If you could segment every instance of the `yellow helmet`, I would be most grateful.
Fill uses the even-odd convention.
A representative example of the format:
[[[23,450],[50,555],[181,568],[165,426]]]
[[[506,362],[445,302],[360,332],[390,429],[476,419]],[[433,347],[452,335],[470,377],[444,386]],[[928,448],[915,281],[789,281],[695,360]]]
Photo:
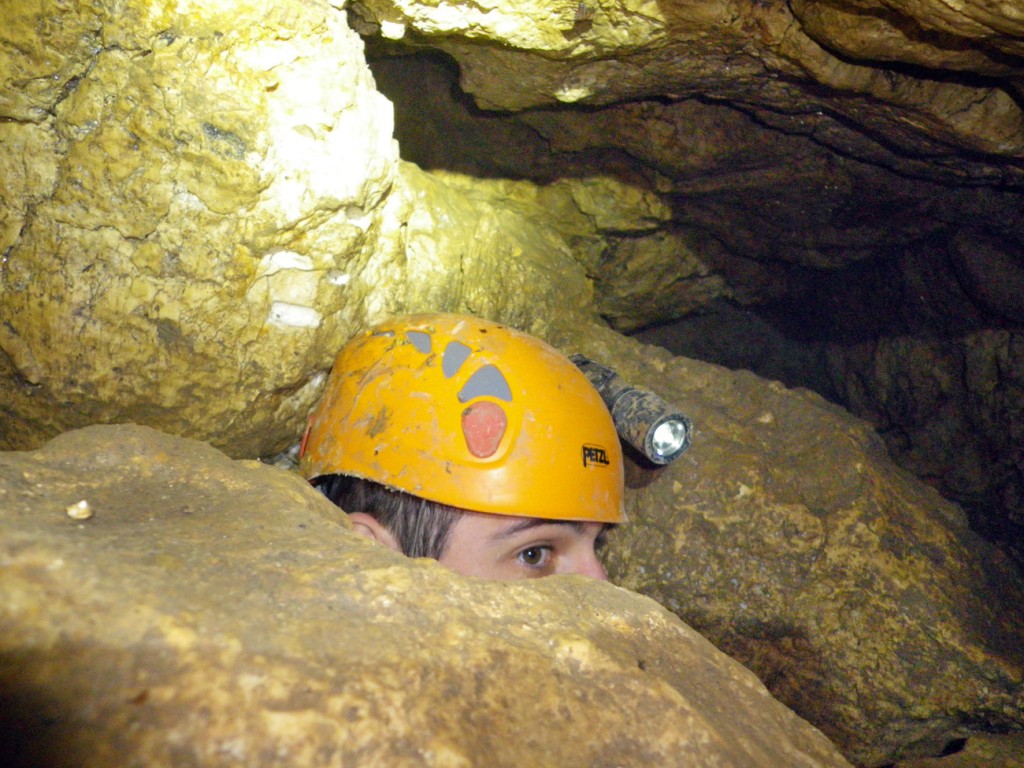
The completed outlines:
[[[311,417],[301,452],[300,470],[307,479],[338,473],[364,478],[436,502],[479,512],[575,521],[622,522],[623,473],[621,448],[612,419],[598,392],[570,360],[540,340],[509,327],[471,317],[445,314],[427,314],[395,318],[357,336],[342,349],[336,360],[323,398]]]

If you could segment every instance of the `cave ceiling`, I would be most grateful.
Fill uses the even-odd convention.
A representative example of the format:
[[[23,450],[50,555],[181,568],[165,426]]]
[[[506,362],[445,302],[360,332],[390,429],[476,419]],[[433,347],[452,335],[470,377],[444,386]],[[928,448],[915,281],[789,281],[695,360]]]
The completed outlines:
[[[372,1],[353,4],[353,23],[379,50],[443,50],[457,63],[459,84],[480,116],[519,115],[561,159],[561,168],[536,145],[527,151],[476,153],[459,146],[463,135],[438,136],[433,161],[480,174],[517,174],[532,178],[607,170],[610,164],[649,183],[677,201],[677,220],[716,232],[734,254],[834,268],[851,260],[875,257],[907,241],[962,224],[980,222],[1013,238],[1021,231],[1020,191],[1024,177],[1024,114],[1020,105],[1024,17],[1012,3],[980,3],[956,10],[944,3],[704,2],[482,4],[456,14],[448,6]],[[480,133],[502,129],[469,126],[467,140],[492,146]],[[414,120],[423,121],[431,94],[419,93]],[[424,149],[410,144],[406,151],[421,157]]]

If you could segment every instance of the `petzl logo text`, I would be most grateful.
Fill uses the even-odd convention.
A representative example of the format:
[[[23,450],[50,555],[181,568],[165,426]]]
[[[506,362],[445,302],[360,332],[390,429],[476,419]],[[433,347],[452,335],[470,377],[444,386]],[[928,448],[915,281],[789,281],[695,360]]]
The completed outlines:
[[[582,460],[585,467],[593,465],[606,466],[610,463],[605,449],[599,446],[583,444],[582,449]]]

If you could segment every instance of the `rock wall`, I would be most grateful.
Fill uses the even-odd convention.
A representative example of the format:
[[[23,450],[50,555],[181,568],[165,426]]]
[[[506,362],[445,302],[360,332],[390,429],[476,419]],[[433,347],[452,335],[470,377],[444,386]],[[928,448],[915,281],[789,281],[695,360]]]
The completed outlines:
[[[612,332],[675,318],[723,298],[745,305],[806,298],[823,272],[842,282],[860,265],[898,257],[920,267],[900,274],[936,316],[952,306],[914,277],[955,274],[972,301],[1002,318],[999,328],[980,320],[979,338],[1004,338],[980,367],[1011,372],[1019,368],[1016,283],[1021,224],[1018,36],[1012,7],[980,4],[955,12],[937,5],[717,3],[553,3],[461,7],[371,2],[340,8],[327,2],[6,2],[0,50],[0,447],[35,449],[53,434],[96,422],[137,421],[254,458],[293,444],[338,347],[359,327],[406,309],[471,311],[533,331],[570,351],[582,350],[679,403],[699,425],[692,452],[666,471],[630,464],[632,523],[611,543],[608,566],[623,585],[652,595],[758,674],[770,690],[865,766],[939,752],[977,730],[1022,729],[1021,584],[1012,567],[971,534],[958,510],[890,465],[868,426],[807,393],[642,347]],[[461,631],[431,623],[460,609],[429,591],[490,601],[428,565],[376,560],[354,543],[353,572],[330,569],[336,550],[297,551],[338,531],[315,519],[259,517],[275,537],[237,528],[229,536],[259,568],[246,588],[220,577],[190,516],[226,508],[201,491],[194,505],[174,506],[185,482],[157,457],[140,467],[148,498],[174,521],[165,530],[123,499],[141,481],[125,469],[81,530],[59,515],[125,455],[73,440],[49,453],[10,457],[0,509],[13,512],[22,533],[4,535],[15,625],[4,675],[25,691],[18,728],[41,727],[24,748],[44,750],[54,723],[68,724],[67,754],[211,761],[255,754],[314,755],[341,736],[379,760],[458,764],[488,748],[491,717],[464,710],[465,736],[413,700],[400,673],[356,683],[359,695],[331,688],[341,663],[324,656],[337,626],[311,607],[314,642],[266,632],[294,618],[289,607],[335,588],[386,589],[387,600],[457,649]],[[611,755],[691,756],[698,705],[686,699],[674,647],[697,640],[660,612],[643,656],[615,655],[622,669],[656,658],[666,674],[655,693],[618,682],[648,717],[646,742],[620,741],[590,692],[558,688],[587,705],[588,730]],[[478,101],[425,126],[427,111],[416,113],[426,170],[399,159],[391,115],[354,28],[375,37],[373,56],[393,56],[431,44],[458,59],[463,85]],[[1006,431],[1004,477],[1016,466],[1017,434],[1002,427],[1018,409],[1016,379],[1006,374],[1007,389],[976,400],[977,422]],[[864,413],[905,414],[908,392],[947,392],[878,368],[879,388],[857,399]],[[737,765],[795,763],[716,721],[705,733]],[[570,642],[562,657],[534,647],[526,659],[560,682],[597,656]],[[413,713],[383,747],[325,715],[376,721],[402,707]],[[562,623],[581,593],[545,585],[524,601]],[[425,680],[443,686],[455,678],[404,637],[385,660],[420,659]],[[141,618],[125,615],[104,581],[122,570],[140,589]],[[867,381],[872,354],[830,356],[841,385]],[[110,673],[113,688],[81,711],[66,699]],[[607,619],[642,645],[648,613]],[[241,730],[235,724],[210,679],[248,705]],[[158,451],[184,464],[192,451],[215,463],[224,457],[171,441]],[[635,598],[595,586],[594,615]],[[492,663],[518,659],[512,647],[502,659],[472,656],[474,680],[487,682]],[[344,631],[383,636],[390,620],[376,607],[372,619]],[[861,24],[875,30],[870,61],[852,59]],[[874,314],[843,303],[803,321]],[[452,733],[437,743],[409,741],[416,725]],[[161,539],[125,550],[115,545],[155,526]],[[128,510],[116,531],[102,527],[104,506]],[[111,567],[91,564],[90,540],[102,542]],[[302,494],[292,480],[276,509],[288,509]],[[479,106],[532,110],[517,118],[479,111]],[[562,723],[566,713],[542,703],[538,718]],[[755,702],[771,701],[748,677],[740,677]],[[422,94],[440,102],[444,81],[429,81]],[[950,257],[952,272],[935,272],[935,252]],[[33,498],[57,517],[31,517]],[[92,477],[61,486],[61,471]],[[160,603],[171,578],[186,586]],[[958,77],[928,74],[943,61]],[[532,678],[515,691],[540,697]],[[320,669],[311,693],[298,681]],[[314,585],[289,569],[312,568]],[[150,451],[133,436],[125,450]]]
[[[0,167],[0,292],[0,374],[7,382],[0,400],[5,417],[0,444],[30,446],[70,426],[134,418],[229,445],[239,454],[251,454],[290,435],[316,396],[310,371],[327,366],[339,342],[362,321],[369,286],[360,280],[361,266],[380,249],[379,208],[397,173],[390,104],[375,90],[358,40],[338,10],[325,3],[197,3],[180,10],[177,3],[8,2],[5,6],[0,82],[0,128],[5,146]]]
[[[607,565],[613,581],[652,596],[757,673],[774,694],[820,728],[858,765],[882,766],[907,757],[940,755],[948,745],[975,731],[979,718],[995,730],[1024,729],[1024,618],[1020,610],[1024,584],[1012,563],[972,534],[960,509],[892,464],[872,428],[810,392],[769,384],[752,375],[689,360],[606,333],[584,341],[585,354],[596,359],[614,359],[625,379],[650,388],[684,409],[697,425],[692,447],[681,459],[663,469],[630,465],[630,522],[611,539]]]
[[[355,6],[361,31],[445,50],[460,63],[463,87],[483,108],[509,110],[561,104],[606,105],[625,100],[699,95],[776,113],[793,132],[813,132],[818,140],[845,152],[901,163],[905,169],[931,169],[936,174],[960,176],[973,170],[985,175],[1021,174],[1018,162],[1006,169],[998,158],[1019,158],[1024,150],[1024,115],[1018,103],[1021,80],[1021,18],[1012,6],[994,1],[956,8],[936,0],[911,3],[865,0],[827,4],[707,0],[698,3],[647,0],[607,3],[493,3],[484,11],[451,12],[448,7],[406,0],[364,0]],[[981,154],[978,165],[957,154],[957,149]]]
[[[28,448],[63,430],[96,422],[136,421],[210,441],[237,456],[267,455],[294,442],[337,350],[355,330],[395,312],[423,309],[472,311],[540,332],[557,316],[593,320],[591,283],[573,253],[572,240],[597,246],[602,229],[648,230],[668,213],[655,196],[610,179],[569,181],[547,189],[511,182],[480,183],[452,175],[427,175],[397,159],[390,105],[374,88],[359,39],[347,27],[344,14],[326,3],[304,3],[299,10],[286,3],[243,5],[229,12],[214,3],[182,16],[158,3],[128,13],[120,4],[75,6],[51,20],[48,7],[21,3],[7,33],[19,50],[4,58],[6,129],[23,154],[5,153],[0,200],[6,225],[0,265],[0,375],[11,384],[0,391],[0,446]],[[37,92],[24,86],[39,81],[49,86]]]
[[[721,69],[692,97],[693,78],[668,68],[644,70],[663,79],[661,94],[584,108],[537,107],[513,114],[480,111],[457,87],[470,85],[467,61],[446,42],[410,34],[406,49],[371,38],[371,64],[380,87],[396,103],[396,128],[405,156],[426,167],[454,169],[480,176],[515,175],[546,183],[558,178],[608,174],[658,194],[672,215],[645,234],[604,232],[603,249],[585,262],[596,287],[595,306],[606,320],[626,333],[640,331],[678,354],[705,359],[816,389],[882,429],[893,457],[968,509],[972,524],[1024,564],[1020,522],[1024,514],[1024,442],[1008,424],[1024,402],[1012,372],[1020,366],[1021,315],[1018,300],[1024,249],[1019,153],[902,152],[892,131],[836,118],[851,103],[848,90],[815,90],[827,104],[813,111],[766,95],[734,97]],[[944,106],[924,95],[941,74],[897,67],[888,60],[873,64],[896,84],[929,79],[918,91],[927,110]],[[449,50],[459,63],[430,54],[409,55],[408,49],[428,44]],[[930,134],[932,122],[905,114],[901,129]],[[1012,94],[1017,70],[1006,58],[999,83]],[[719,322],[743,313],[750,318],[741,336]],[[863,10],[864,41],[871,38],[873,12]],[[988,338],[1005,337],[1004,351],[996,355]],[[575,48],[571,61],[602,54]],[[934,385],[922,385],[941,370],[940,399]],[[973,359],[971,376],[962,376],[965,353]],[[946,72],[964,89],[974,81]]]
[[[518,584],[465,579],[428,560],[408,560],[356,535],[340,512],[294,474],[250,462],[233,462],[209,446],[136,427],[94,427],[63,435],[36,452],[0,454],[0,726],[0,756],[6,766],[106,766],[136,764],[284,766],[520,766],[647,766],[848,766],[825,737],[771,697],[754,676],[649,599],[585,577],[560,577]]]

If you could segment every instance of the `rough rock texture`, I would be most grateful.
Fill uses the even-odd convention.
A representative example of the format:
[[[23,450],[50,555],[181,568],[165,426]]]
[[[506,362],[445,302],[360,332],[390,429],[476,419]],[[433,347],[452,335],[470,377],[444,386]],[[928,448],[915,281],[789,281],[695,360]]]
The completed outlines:
[[[618,578],[654,595],[762,675],[772,689],[866,765],[941,751],[973,730],[1022,728],[1020,587],[1010,568],[968,533],[957,510],[886,463],[867,426],[806,393],[789,392],[748,375],[646,352],[595,325],[597,313],[621,331],[666,321],[727,301],[778,319],[830,365],[832,390],[881,428],[891,452],[945,492],[960,493],[978,530],[1012,535],[1024,509],[1020,431],[1022,188],[1020,11],[1010,2],[692,2],[368,3],[5,0],[0,46],[0,447],[35,447],[55,432],[99,421],[136,421],[210,441],[239,457],[270,453],[294,441],[337,347],[355,330],[388,313],[419,309],[470,311],[509,322],[604,360],[679,401],[699,425],[693,452],[678,465],[656,474],[632,470],[634,524],[610,552]],[[434,47],[454,56],[468,98],[445,99],[452,79],[421,79],[393,89],[394,70],[427,71],[410,51]],[[216,623],[213,610],[178,620],[186,637]],[[401,162],[391,135],[392,111],[373,79],[395,104],[402,155],[427,169]],[[253,733],[284,732],[288,718],[259,715]],[[375,76],[350,25],[369,37]],[[245,748],[226,736],[208,754]],[[481,111],[480,106],[529,110],[517,115]],[[290,687],[281,700],[302,702]]]
[[[592,309],[582,298],[570,303],[626,331],[683,317],[724,298],[752,306],[782,300],[798,318],[805,274],[929,253],[922,274],[953,275],[984,315],[981,332],[1020,324],[1021,234],[1020,15],[1013,4],[914,2],[493,3],[457,6],[376,0],[340,8],[323,0],[230,5],[9,0],[0,38],[0,360],[1,445],[26,447],[71,426],[129,418],[209,440],[237,455],[264,454],[284,447],[300,426],[337,345],[364,324],[401,307],[482,308],[515,323],[544,326],[559,277],[504,283],[505,276],[543,274],[514,267],[514,249],[492,271],[480,259],[472,301],[448,286],[460,282],[458,251],[500,252],[510,237],[540,266],[546,253],[575,253],[595,290]],[[362,43],[349,24],[369,35],[375,51],[408,53],[387,40],[444,50],[457,59],[463,85],[484,106],[530,110],[507,118],[441,103],[450,87],[434,79],[409,87],[422,101],[397,100],[403,153],[434,168],[542,182],[601,179],[602,194],[581,202],[565,222],[525,210],[519,185],[506,216],[502,185],[458,196],[401,169],[391,135],[392,113],[368,73]],[[998,484],[942,482],[942,489],[967,505],[980,530],[1013,532],[1024,511],[1020,440],[977,431],[971,452],[1000,467]],[[943,466],[957,445],[924,439],[893,452],[914,468]],[[833,367],[845,377],[832,392],[875,378],[861,349],[839,350]],[[974,425],[1001,423],[981,383],[955,403]],[[409,251],[404,234],[450,223],[471,212],[469,239],[421,237]],[[639,198],[651,215],[620,230],[603,209],[629,207]],[[885,392],[844,401],[874,420]],[[942,428],[901,428],[902,437],[941,433]],[[954,350],[942,366],[957,369]]]
[[[948,743],[969,734],[981,721],[994,728],[1024,729],[1024,585],[1011,564],[971,534],[959,509],[890,463],[871,427],[808,392],[767,384],[756,377],[681,358],[606,334],[591,335],[582,351],[596,359],[614,359],[626,379],[650,387],[685,410],[698,426],[691,449],[675,463],[662,470],[633,466],[629,474],[631,523],[613,536],[607,563],[612,580],[652,596],[757,673],[773,693],[823,730],[858,765],[884,765],[904,756],[940,754]]]
[[[1012,734],[1010,735],[983,735],[970,738],[954,753],[944,757],[927,758],[899,763],[895,768],[1024,768],[1024,734]]]
[[[453,92],[456,73],[436,56],[390,56],[377,52],[370,60],[380,88],[396,103],[396,132],[406,157],[429,168],[444,168],[481,176],[516,175],[540,181],[602,173],[658,194],[671,210],[671,219],[643,235],[605,231],[599,257],[585,260],[595,284],[595,307],[613,326],[626,331],[683,318],[675,327],[647,334],[678,354],[706,359],[815,389],[883,429],[893,456],[966,507],[974,527],[1002,543],[1024,565],[1020,521],[1024,516],[1024,439],[1005,423],[1024,403],[1011,373],[1022,365],[1019,342],[1007,343],[997,365],[984,346],[971,356],[992,361],[961,378],[963,351],[992,336],[1020,336],[1024,208],[1019,187],[951,184],[927,172],[892,173],[893,164],[833,152],[817,140],[815,130],[789,129],[763,112],[695,99],[631,101],[591,110],[537,109],[514,115],[482,113]],[[721,321],[723,302],[732,319],[744,308],[750,317],[744,347]],[[938,403],[912,382],[933,377],[937,368],[948,383]],[[884,354],[885,349],[927,348],[928,355]]]
[[[968,505],[980,530],[1008,540],[1021,553],[1020,538],[1024,527],[1024,335],[1003,330],[987,330],[952,339],[897,337],[832,351],[833,379],[853,409],[870,417],[882,429],[893,458],[950,496],[961,499]],[[985,509],[1007,509],[1005,519],[983,514]]]
[[[8,1],[0,41],[0,251],[0,375],[5,379],[0,406],[5,414],[0,445],[30,445],[73,425],[133,417],[219,441],[250,455],[292,431],[317,395],[310,371],[324,366],[363,315],[368,286],[359,280],[361,266],[378,247],[380,202],[393,181],[397,160],[390,104],[374,89],[360,42],[338,10],[325,2],[267,4],[260,2],[190,4],[187,14],[174,3]]]
[[[947,266],[936,270],[929,250],[915,249],[902,257],[899,272],[879,269],[869,280],[880,286],[878,302],[890,301],[902,309],[886,334],[858,338],[847,328],[849,343],[828,345],[830,377],[850,409],[875,423],[886,439],[890,452],[900,463],[965,505],[976,527],[1008,545],[1024,565],[1024,331],[1019,310],[1024,264],[1014,260],[1013,249],[989,233],[974,232],[968,240],[964,233],[942,250]]]
[[[665,213],[655,196],[608,178],[570,179],[542,187],[526,182],[474,179],[456,173],[424,173],[413,165],[402,165],[398,184],[389,199],[385,216],[402,228],[398,236],[400,256],[385,266],[369,265],[383,278],[372,298],[373,306],[385,305],[390,312],[458,310],[496,318],[543,336],[548,325],[594,320],[593,285],[586,272],[590,261],[600,258],[607,231],[646,234]]]
[[[456,61],[460,86],[487,109],[522,110],[505,116],[451,98],[437,65],[386,56],[399,45],[375,45],[378,80],[397,106],[396,128],[406,156],[428,165],[485,175],[510,174],[540,181],[603,172],[659,194],[672,217],[642,238],[607,235],[595,279],[595,307],[612,325],[626,331],[691,315],[724,298],[745,306],[778,304],[773,314],[816,355],[828,346],[829,370],[819,367],[799,382],[832,397],[884,430],[893,457],[967,507],[972,524],[1024,563],[1024,438],[1014,426],[1024,401],[1015,372],[1024,367],[1021,306],[1024,242],[1021,19],[1017,4],[916,2],[628,3],[496,7],[481,16],[451,14],[427,4],[381,0],[365,4],[372,34],[444,51]],[[779,366],[762,363],[756,353],[737,364],[771,376]],[[434,137],[425,123],[445,127]]]
[[[0,375],[11,383],[0,391],[0,445],[27,448],[64,429],[100,421],[134,420],[209,440],[239,456],[267,454],[294,440],[337,349],[356,329],[395,311],[461,308],[541,330],[555,315],[592,314],[592,288],[567,239],[570,235],[598,258],[603,231],[642,235],[670,216],[656,196],[608,179],[572,180],[545,190],[512,181],[483,184],[454,176],[429,176],[399,163],[391,137],[391,108],[373,87],[358,38],[345,26],[345,15],[325,4],[239,6],[230,13],[206,6],[181,19],[158,4],[125,19],[119,7],[85,6],[49,21],[48,8],[25,3],[6,34],[40,48],[35,59],[21,53],[6,56],[7,114],[18,121],[0,124],[22,155],[4,153],[0,198],[5,236],[0,275]],[[77,42],[54,64],[66,36]]]
[[[1024,435],[1020,427],[1024,412],[1024,333],[1013,317],[1018,268],[1009,262],[1011,249],[986,250],[979,235],[969,242],[958,237],[956,243],[923,242],[906,249],[898,259],[854,266],[808,280],[762,318],[754,309],[723,311],[721,307],[705,309],[706,316],[643,332],[642,337],[682,355],[699,357],[814,389],[872,423],[883,437],[892,458],[965,508],[973,527],[1001,545],[1024,566]],[[1000,306],[999,315],[986,307]]]
[[[609,3],[489,3],[461,13],[450,6],[404,0],[362,0],[354,6],[364,22],[363,31],[434,46],[451,54],[463,69],[463,87],[485,108],[514,110],[560,103],[602,105],[625,99],[700,94],[792,116],[786,122],[792,127],[813,122],[819,139],[830,145],[882,156],[869,136],[878,135],[908,157],[927,155],[946,173],[1021,174],[1020,166],[1002,170],[1000,161],[973,163],[954,158],[956,149],[1019,159],[1024,151],[1024,114],[1017,102],[1021,80],[1021,15],[1013,4],[994,2],[964,7],[940,2],[896,3],[868,0],[843,3],[783,3],[710,0],[696,3],[643,0]],[[938,76],[943,69],[958,72],[961,78]],[[864,37],[878,43],[861,46]],[[500,74],[515,70],[515,79]]]
[[[407,560],[355,535],[340,512],[293,474],[251,462],[234,462],[208,445],[122,425],[69,432],[34,453],[0,453],[0,720],[4,766],[95,766],[143,764],[262,765],[537,766],[848,766],[825,737],[769,696],[755,677],[655,603],[614,586],[574,576],[518,584],[464,579],[429,561]],[[66,509],[86,500],[93,516],[75,521]]]

